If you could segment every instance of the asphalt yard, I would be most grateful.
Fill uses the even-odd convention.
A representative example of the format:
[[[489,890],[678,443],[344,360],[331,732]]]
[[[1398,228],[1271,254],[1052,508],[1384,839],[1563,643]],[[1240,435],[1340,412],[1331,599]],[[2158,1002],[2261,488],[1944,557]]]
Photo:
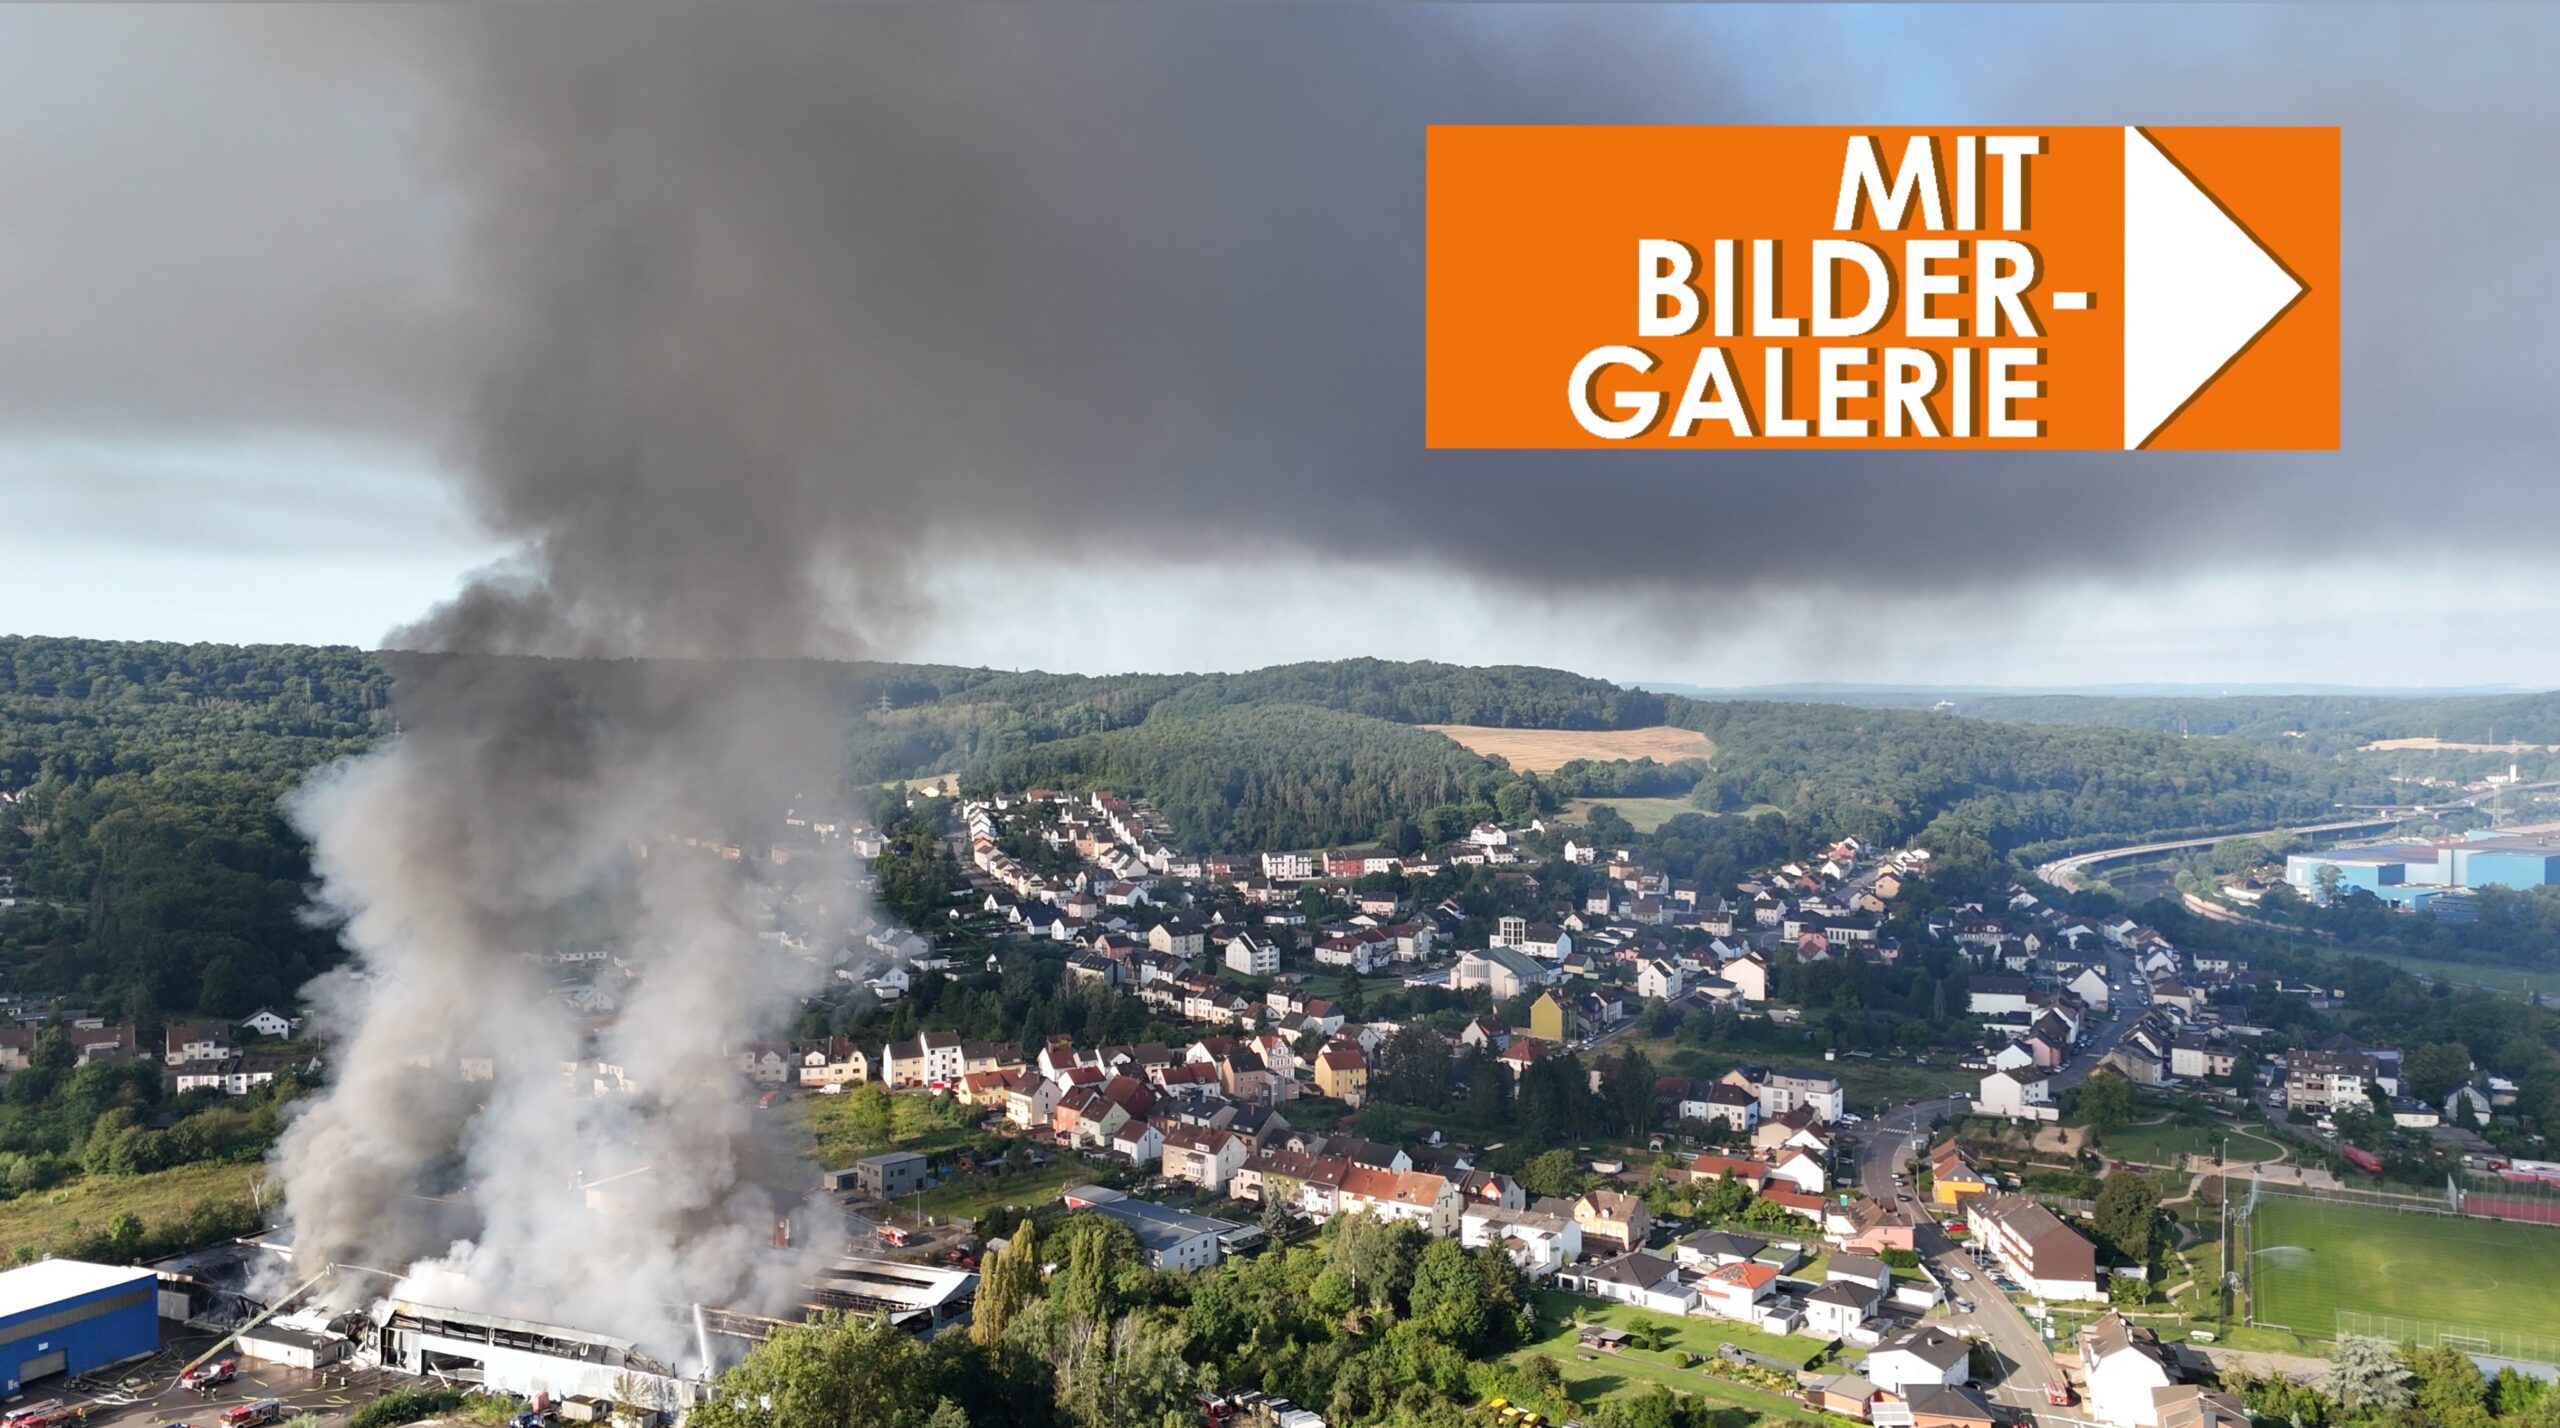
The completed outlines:
[[[89,1409],[84,1422],[92,1428],[161,1428],[165,1425],[214,1428],[227,1408],[271,1398],[283,1403],[287,1419],[309,1411],[325,1424],[343,1423],[351,1412],[388,1389],[416,1382],[407,1376],[374,1370],[313,1372],[241,1360],[237,1377],[202,1393],[180,1388],[177,1381],[182,1370],[217,1341],[213,1333],[191,1329],[171,1331],[165,1323],[161,1347],[153,1354],[94,1374],[40,1381],[4,1406],[11,1409],[50,1399]]]

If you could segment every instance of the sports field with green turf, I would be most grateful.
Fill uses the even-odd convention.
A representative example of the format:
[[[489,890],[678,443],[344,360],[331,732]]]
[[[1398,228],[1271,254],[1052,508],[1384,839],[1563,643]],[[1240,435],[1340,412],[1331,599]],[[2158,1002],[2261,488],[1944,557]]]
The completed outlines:
[[[2403,1211],[2367,1205],[2268,1195],[2261,1197],[2249,1224],[2254,1319],[2322,1338],[2335,1333],[2339,1309],[2428,1320],[2447,1326],[2503,1329],[2560,1339],[2560,1227]]]

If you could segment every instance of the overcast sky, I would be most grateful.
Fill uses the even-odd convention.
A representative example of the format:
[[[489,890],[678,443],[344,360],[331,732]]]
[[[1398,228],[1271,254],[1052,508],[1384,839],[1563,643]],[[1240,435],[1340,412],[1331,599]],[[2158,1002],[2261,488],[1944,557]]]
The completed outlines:
[[[2560,683],[2560,485],[2551,481],[2555,209],[2544,187],[2560,113],[2542,74],[2560,19],[2538,8],[1232,9],[651,9],[539,6],[463,11],[0,8],[0,632],[376,644],[495,567],[544,591],[542,647],[806,650],[1067,669],[1218,668],[1345,654],[1549,663],[1622,678],[1682,681]],[[1420,444],[1422,126],[1489,122],[2334,123],[2345,128],[2345,438],[2337,454],[1867,456],[1426,453]]]

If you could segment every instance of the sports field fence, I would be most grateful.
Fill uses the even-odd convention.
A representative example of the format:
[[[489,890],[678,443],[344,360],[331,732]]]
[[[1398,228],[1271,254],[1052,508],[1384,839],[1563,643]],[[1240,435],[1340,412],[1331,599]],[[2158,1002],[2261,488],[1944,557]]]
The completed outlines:
[[[2337,1335],[2358,1334],[2416,1347],[2448,1347],[2473,1355],[2549,1366],[2560,1365],[2560,1337],[2484,1325],[2465,1325],[2430,1319],[2343,1309],[2335,1311]]]
[[[2421,1194],[2359,1186],[2325,1187],[2250,1178],[2248,1193],[2237,1207],[2231,1229],[2246,1323],[2317,1335],[2313,1326],[2262,1319],[2258,1313],[2261,1247],[2256,1242],[2256,1212],[2263,1198],[2283,1198],[2355,1205],[2426,1216],[2490,1219],[2560,1226],[2560,1187],[2547,1182],[2518,1183],[2493,1176],[2465,1173],[2448,1176],[2442,1193]],[[2447,1346],[2474,1354],[2560,1368],[2560,1337],[2520,1330],[2338,1308],[2333,1331],[2382,1338],[2419,1347]]]

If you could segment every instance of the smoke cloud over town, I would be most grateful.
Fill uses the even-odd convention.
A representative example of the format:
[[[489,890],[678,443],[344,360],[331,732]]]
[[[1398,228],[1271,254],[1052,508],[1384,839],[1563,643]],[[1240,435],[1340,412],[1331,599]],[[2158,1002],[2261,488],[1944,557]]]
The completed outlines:
[[[1523,523],[1606,538],[1608,559],[1544,559],[1557,583],[1729,594],[1805,577],[1832,591],[2007,589],[2069,574],[2309,558],[2327,547],[2422,449],[2467,454],[2429,477],[2441,502],[2495,491],[2494,542],[2544,525],[2555,487],[2517,480],[2526,428],[2491,399],[2523,379],[2470,364],[2523,349],[2535,293],[2459,287],[2452,269],[2408,260],[2444,211],[2470,212],[2477,270],[2550,273],[2499,251],[2548,225],[2508,220],[2548,198],[2501,180],[2550,133],[2547,104],[2511,122],[2491,111],[2534,86],[2480,83],[2463,117],[2407,112],[2348,139],[2349,455],[2296,457],[1720,459],[1431,454],[1420,447],[1421,135],[1431,122],[1854,122],[1876,111],[1856,55],[1833,55],[1821,111],[1729,61],[1719,30],[1772,19],[1523,13],[772,11],[743,26],[719,9],[517,7],[317,21],[247,20],[246,51],[338,75],[391,75],[413,125],[384,143],[436,180],[411,266],[366,272],[347,227],[315,202],[321,262],[292,235],[212,253],[242,271],[327,273],[329,293],[278,293],[282,339],[231,365],[236,326],[42,351],[44,371],[124,384],[187,429],[303,421],[433,446],[514,558],[405,631],[398,741],[313,781],[293,805],[355,961],[313,992],[333,1044],[333,1087],[293,1125],[278,1158],[304,1258],[412,1272],[421,1292],[631,1325],[659,1303],[750,1302],[790,1269],[762,1251],[807,1178],[764,1146],[727,1054],[778,1026],[808,987],[756,937],[768,891],[743,864],[683,856],[677,837],[743,842],[836,781],[832,701],[778,663],[894,646],[932,602],[916,552],[937,547],[1075,561],[1105,547],[1192,559],[1315,553],[1346,568],[1397,559],[1489,579],[1517,572]],[[2248,21],[2144,12],[2124,45],[2065,45],[2082,71],[1994,74],[1937,120],[2334,122],[2452,30],[2469,53],[2532,56],[2537,16],[2394,19],[2409,35],[2325,56],[2318,82],[2239,76],[2171,105],[2151,80],[2213,48],[2185,31]],[[599,915],[624,937],[634,990],[590,1025],[550,994],[539,954]],[[2423,157],[2443,201],[2381,210],[2369,166]],[[0,381],[0,419],[26,427],[48,385]],[[572,681],[544,660],[639,657],[609,682]],[[182,383],[141,374],[166,351],[208,356]],[[430,1192],[465,1200],[471,1232],[458,1242]],[[629,1094],[594,1095],[595,1062],[628,1078]],[[43,310],[76,329],[78,281]],[[0,375],[28,364],[0,337]]]

